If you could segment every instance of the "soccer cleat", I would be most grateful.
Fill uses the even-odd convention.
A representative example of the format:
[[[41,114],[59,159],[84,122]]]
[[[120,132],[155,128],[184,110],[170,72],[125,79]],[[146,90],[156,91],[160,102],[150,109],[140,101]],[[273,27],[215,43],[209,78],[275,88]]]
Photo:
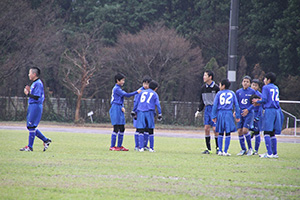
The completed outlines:
[[[139,148],[137,147],[134,148],[135,151],[139,151]]]
[[[149,147],[149,152],[155,152],[154,149],[150,148]]]
[[[258,152],[256,151],[254,151],[253,155],[258,155]]]
[[[227,152],[228,153],[224,152],[223,155],[224,156],[231,156],[231,154]]]
[[[139,152],[144,152],[144,148],[140,148],[142,149],[139,149]]]
[[[208,150],[206,150],[201,153],[203,154],[210,154],[210,151]]]
[[[247,156],[252,156],[254,153],[253,149],[251,148],[250,148],[247,153]]]
[[[216,148],[216,154],[218,154],[219,150],[219,148]]]
[[[117,147],[110,147],[109,150],[112,151],[119,151],[121,150]]]
[[[130,150],[122,146],[120,147],[116,147],[119,148],[119,151],[128,151]]]
[[[221,151],[219,151],[218,154],[218,156],[223,156],[223,152]]]
[[[32,151],[34,150],[30,147],[26,146],[22,148],[21,147],[20,151]]]
[[[50,143],[51,144],[52,141],[49,137],[46,141],[45,143],[44,141],[44,147],[43,151],[46,151],[49,147]]]
[[[274,155],[273,153],[272,158],[276,158],[276,159],[280,157],[276,154]]]
[[[268,155],[267,153],[263,154],[260,154],[259,157],[262,158],[272,158],[272,155]]]
[[[151,149],[149,147],[145,146],[144,149],[144,151],[149,151]]]
[[[237,156],[241,156],[246,155],[246,151],[245,150],[241,150],[237,155]]]

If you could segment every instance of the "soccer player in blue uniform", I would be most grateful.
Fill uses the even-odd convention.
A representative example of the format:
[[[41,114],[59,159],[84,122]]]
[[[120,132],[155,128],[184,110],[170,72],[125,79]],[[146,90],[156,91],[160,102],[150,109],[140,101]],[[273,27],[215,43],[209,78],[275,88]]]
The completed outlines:
[[[143,83],[143,86],[138,90],[144,90],[149,89],[149,84],[151,81],[152,80],[150,76],[147,75],[143,77],[142,85]],[[138,151],[139,149],[139,133],[137,128],[136,131],[134,135],[135,145],[135,150]],[[148,146],[147,148],[149,134],[147,128],[144,133],[144,148],[145,150],[149,150]],[[133,111],[132,110],[131,115],[133,118],[133,126],[136,127],[136,118],[135,114],[137,114]],[[138,96],[138,93],[134,98],[134,105],[137,100]]]
[[[111,136],[111,145],[109,149],[109,150],[114,151],[127,151],[129,150],[122,146],[124,133],[125,129],[125,117],[124,112],[125,114],[124,101],[124,97],[130,97],[135,95],[141,92],[141,90],[137,90],[137,91],[131,93],[127,93],[120,88],[124,85],[125,81],[125,77],[123,74],[119,73],[115,75],[115,81],[116,83],[112,90],[111,101],[111,107],[109,112],[111,121],[111,123],[113,126],[113,132]],[[117,135],[118,135],[118,139],[117,146],[115,146],[116,144]]]
[[[40,131],[37,127],[40,121],[42,116],[44,97],[44,89],[42,81],[39,79],[40,73],[40,69],[36,67],[31,67],[28,75],[30,80],[33,81],[31,87],[27,86],[24,88],[24,92],[29,98],[28,102],[27,119],[27,128],[29,131],[29,139],[28,146],[24,146],[26,147],[20,149],[20,151],[33,151],[33,147],[35,136],[36,136],[44,142],[44,147],[43,151],[47,150],[51,142],[52,142],[50,138],[46,138]]]
[[[239,122],[240,118],[240,113],[239,106],[236,95],[233,91],[229,90],[230,84],[229,80],[227,79],[223,79],[219,85],[220,90],[217,94],[214,100],[214,103],[212,109],[212,118],[213,120],[216,124],[216,132],[219,132],[218,139],[219,150],[218,155],[223,156],[228,156],[232,155],[228,153],[231,137],[231,132],[235,132],[236,131],[236,127],[234,122],[233,111],[233,110],[235,106],[236,114],[236,122]],[[225,133],[225,143],[224,152],[222,151],[223,143],[224,131]]]
[[[281,110],[279,103],[279,90],[277,86],[273,83],[276,81],[276,75],[272,72],[270,72],[265,75],[264,81],[264,85],[265,84],[262,89],[262,100],[254,99],[253,98],[253,102],[255,105],[262,104],[265,110],[264,114],[263,125],[265,143],[267,151],[267,153],[265,154],[260,155],[260,157],[267,158],[278,158],[277,151],[277,139],[275,135],[276,134],[280,134],[281,132],[283,118]]]
[[[149,133],[149,137],[150,147],[149,152],[154,152],[154,133],[155,123],[154,118],[156,114],[155,108],[157,108],[158,114],[158,121],[162,121],[161,105],[160,107],[159,97],[157,93],[156,92],[158,88],[158,84],[157,82],[152,80],[149,84],[149,89],[145,90],[142,91],[139,95],[136,102],[135,103],[133,111],[137,113],[137,121],[136,126],[138,130],[139,134],[139,150],[140,152],[144,151],[144,133],[146,128],[148,128]]]
[[[216,149],[216,153],[218,153],[218,134],[215,130],[215,125],[216,125],[212,120],[211,116],[212,108],[214,101],[214,99],[218,91],[220,90],[218,85],[213,81],[214,74],[211,70],[207,70],[206,72],[205,70],[203,77],[203,81],[206,83],[201,87],[200,94],[200,102],[199,107],[196,113],[195,112],[195,117],[201,116],[200,115],[200,113],[203,109],[205,106],[204,117],[205,138],[205,140],[207,149],[201,153],[204,154],[210,154],[211,152],[211,145],[210,141],[211,139],[210,134],[210,130],[212,126],[214,133],[215,137]]]
[[[253,118],[254,118],[253,122],[253,126],[251,127],[251,131],[253,131],[253,135],[251,135],[251,137],[255,136],[255,144],[254,151],[253,155],[258,155],[258,152],[261,141],[260,133],[262,126],[261,127],[262,121],[262,106],[256,106],[252,109],[254,110],[254,114]],[[260,86],[260,81],[257,79],[253,79],[251,84],[251,88],[255,90],[256,94],[251,96],[250,99],[257,98],[255,99],[259,99],[263,96],[262,95],[259,91]],[[252,100],[251,101],[252,103]]]
[[[249,130],[253,123],[253,106],[251,101],[250,103],[250,97],[254,94],[256,94],[255,90],[254,90],[250,87],[251,81],[251,77],[247,76],[244,76],[242,82],[242,88],[236,91],[236,94],[239,104],[241,115],[242,116],[240,121],[237,125],[238,132],[240,145],[242,150],[236,155],[241,156],[248,154],[246,155],[251,156],[254,152],[252,148],[251,139],[251,134]],[[248,153],[245,144],[245,137],[248,145]]]

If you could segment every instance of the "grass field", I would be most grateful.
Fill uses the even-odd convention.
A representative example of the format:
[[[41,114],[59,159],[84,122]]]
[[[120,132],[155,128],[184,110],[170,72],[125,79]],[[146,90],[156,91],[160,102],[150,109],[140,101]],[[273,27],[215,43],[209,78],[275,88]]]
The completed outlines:
[[[300,199],[300,144],[278,143],[279,159],[263,159],[256,157],[237,157],[236,155],[239,151],[239,145],[237,141],[231,141],[230,149],[231,157],[222,157],[215,155],[205,155],[199,154],[204,148],[204,140],[200,139],[155,137],[155,153],[133,151],[134,142],[132,136],[125,136],[124,147],[131,148],[129,152],[109,152],[110,135],[75,133],[49,132],[44,134],[54,140],[47,152],[42,152],[43,146],[41,141],[36,138],[33,152],[20,152],[19,148],[27,145],[28,133],[23,131],[0,130],[0,199],[118,199],[228,199]],[[264,143],[262,143],[261,152],[265,151]]]

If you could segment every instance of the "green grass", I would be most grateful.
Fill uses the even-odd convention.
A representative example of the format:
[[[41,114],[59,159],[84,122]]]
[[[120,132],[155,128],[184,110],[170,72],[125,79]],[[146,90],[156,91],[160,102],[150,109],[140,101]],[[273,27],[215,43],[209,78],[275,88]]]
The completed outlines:
[[[42,152],[43,146],[41,141],[36,138],[33,152],[19,152],[20,148],[27,144],[28,135],[27,131],[18,131],[0,130],[0,199],[112,199],[255,199],[300,199],[300,144],[278,143],[279,159],[261,159],[257,157],[239,157],[235,156],[239,151],[239,145],[237,141],[232,141],[229,151],[233,155],[229,157],[222,157],[215,155],[204,155],[200,154],[204,146],[204,139],[155,137],[155,153],[133,151],[133,136],[125,136],[124,146],[130,148],[130,152],[109,152],[110,135],[49,132],[44,133],[53,140],[48,151]],[[264,143],[261,144],[261,151],[265,151]]]

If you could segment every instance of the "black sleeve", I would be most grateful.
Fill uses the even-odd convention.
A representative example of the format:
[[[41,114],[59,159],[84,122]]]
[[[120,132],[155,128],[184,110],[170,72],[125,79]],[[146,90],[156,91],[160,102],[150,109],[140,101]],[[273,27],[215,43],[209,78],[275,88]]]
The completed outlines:
[[[198,109],[199,112],[202,111],[205,105],[204,104],[202,96],[203,91],[203,87],[201,87],[200,94],[200,103]]]
[[[29,97],[35,99],[33,100],[38,100],[39,98],[39,96],[31,95],[33,94],[28,94]]]

